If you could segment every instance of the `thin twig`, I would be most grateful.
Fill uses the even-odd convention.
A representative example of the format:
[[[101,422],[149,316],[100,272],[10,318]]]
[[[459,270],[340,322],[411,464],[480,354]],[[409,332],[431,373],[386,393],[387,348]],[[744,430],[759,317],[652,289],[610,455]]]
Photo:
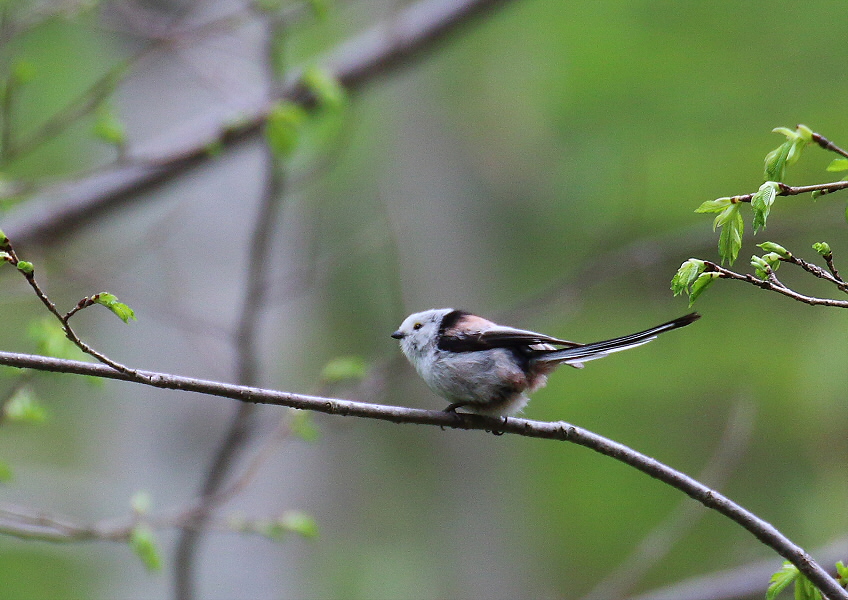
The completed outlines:
[[[137,370],[132,373],[119,372],[105,365],[40,356],[6,352],[0,352],[0,365],[91,376],[140,383],[159,388],[194,392],[259,404],[277,405],[334,415],[366,418],[397,423],[428,425],[454,429],[494,431],[527,437],[565,441],[580,445],[620,461],[683,492],[708,508],[713,509],[734,521],[798,568],[830,600],[848,600],[848,594],[812,557],[773,526],[706,485],[648,456],[617,442],[566,422],[543,422],[511,417],[500,419],[476,415],[375,404],[250,387],[156,372]]]
[[[790,186],[783,183],[778,183],[778,190],[776,195],[781,196],[792,196],[815,192],[830,193],[848,188],[848,180],[841,180],[833,182],[803,186]],[[750,203],[757,193],[750,193],[748,194],[738,195],[730,198],[732,203]]]
[[[803,303],[815,306],[826,306],[842,308],[848,308],[848,301],[813,297],[801,294],[789,288],[779,281],[772,271],[767,279],[760,279],[750,274],[742,274],[726,269],[715,263],[708,261],[704,261],[706,272],[718,272],[720,278],[731,279],[746,282],[766,290],[773,291],[781,294]]]
[[[848,284],[840,278],[832,261],[832,253],[824,257],[828,266],[829,272],[816,265],[808,262],[791,254],[788,258],[781,258],[781,261],[797,265],[814,276],[825,280],[833,284],[841,291],[848,292]]]
[[[848,151],[841,148],[820,134],[814,132],[812,135],[813,140],[821,147],[826,150],[834,152],[844,157],[848,158]]]

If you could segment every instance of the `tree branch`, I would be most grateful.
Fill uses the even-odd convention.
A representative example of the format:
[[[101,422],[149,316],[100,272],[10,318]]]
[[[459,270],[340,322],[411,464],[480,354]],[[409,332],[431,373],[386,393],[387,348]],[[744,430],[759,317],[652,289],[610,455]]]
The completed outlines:
[[[431,425],[456,429],[493,431],[530,437],[572,442],[625,463],[683,492],[707,507],[715,510],[737,523],[798,568],[830,600],[848,600],[848,593],[807,553],[770,524],[702,483],[650,457],[617,442],[565,422],[541,422],[518,418],[499,419],[475,415],[376,404],[257,388],[141,370],[125,373],[119,372],[105,365],[0,351],[0,365],[99,377],[147,384],[157,388],[187,391],[229,398],[251,403],[277,405],[335,415],[360,417],[399,423]]]
[[[779,281],[773,272],[770,273],[767,279],[761,279],[751,274],[741,274],[730,270],[710,261],[703,261],[705,265],[705,272],[718,272],[720,278],[736,280],[746,282],[763,289],[781,294],[806,304],[816,306],[826,306],[842,308],[848,308],[848,301],[825,298],[820,298],[808,296],[797,292],[789,288]]]
[[[6,232],[22,245],[54,243],[81,227],[134,199],[141,192],[150,190],[210,160],[209,147],[232,148],[256,137],[272,105],[282,99],[294,101],[310,107],[315,100],[301,80],[301,72],[295,72],[281,87],[279,96],[270,103],[264,99],[255,99],[239,110],[238,126],[217,114],[200,117],[179,147],[162,148],[153,160],[118,166],[57,188],[31,200],[41,206],[5,225]],[[319,63],[350,91],[356,91],[394,69],[422,56],[439,42],[476,18],[490,13],[509,0],[420,0],[401,11],[392,19],[340,45]]]

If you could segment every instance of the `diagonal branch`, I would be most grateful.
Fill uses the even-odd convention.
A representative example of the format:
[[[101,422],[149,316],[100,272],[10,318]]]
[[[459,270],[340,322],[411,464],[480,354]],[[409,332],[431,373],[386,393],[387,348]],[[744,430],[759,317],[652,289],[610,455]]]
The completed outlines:
[[[123,374],[105,365],[0,351],[0,365],[93,376],[147,384],[157,388],[187,391],[229,398],[251,403],[277,405],[335,415],[360,417],[392,422],[437,426],[457,429],[494,431],[530,437],[572,442],[625,463],[679,490],[709,508],[715,510],[737,523],[798,568],[830,600],[848,600],[848,593],[804,550],[789,539],[772,525],[697,480],[627,446],[565,422],[541,422],[518,418],[499,419],[481,416],[376,404],[257,388],[141,370]]]
[[[6,232],[22,244],[54,243],[76,229],[102,217],[105,213],[135,200],[137,194],[150,190],[210,160],[209,147],[232,148],[256,137],[272,105],[283,98],[309,106],[314,102],[313,96],[301,80],[301,72],[296,72],[282,85],[279,96],[272,102],[256,99],[240,109],[238,125],[217,114],[203,117],[193,124],[192,133],[177,146],[158,150],[154,161],[117,166],[53,190],[31,200],[40,207],[5,226]],[[451,34],[478,17],[492,13],[494,8],[506,4],[509,0],[421,0],[401,10],[394,18],[341,44],[319,64],[337,78],[348,91],[355,91],[422,56]]]

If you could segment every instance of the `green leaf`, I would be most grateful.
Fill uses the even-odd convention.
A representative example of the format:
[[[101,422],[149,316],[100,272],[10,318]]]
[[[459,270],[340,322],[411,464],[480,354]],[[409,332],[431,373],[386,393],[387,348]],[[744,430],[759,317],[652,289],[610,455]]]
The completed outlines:
[[[826,168],[827,171],[832,172],[839,172],[848,170],[848,158],[837,158],[832,160],[830,164]]]
[[[58,321],[51,317],[44,318],[32,321],[27,328],[28,335],[34,342],[39,353],[56,358],[79,360],[85,354],[67,338],[65,333]]]
[[[788,140],[780,146],[768,154],[765,159],[764,179],[768,181],[784,181],[786,165],[789,154],[793,146],[792,140]]]
[[[131,497],[130,502],[131,507],[136,515],[144,515],[150,512],[152,505],[152,498],[149,492],[145,491],[138,491]]]
[[[704,272],[697,278],[691,287],[689,294],[689,306],[691,307],[695,301],[719,276],[718,272],[712,271],[714,272]]]
[[[753,225],[755,234],[761,228],[765,227],[769,212],[777,193],[777,185],[773,182],[765,182],[759,189],[752,198],[751,203],[754,213]]]
[[[9,241],[8,238],[2,230],[0,230],[0,248],[3,248],[8,249],[8,245]]]
[[[10,481],[14,478],[14,474],[12,469],[10,465],[4,461],[0,460],[0,483],[6,483]]]
[[[812,245],[812,248],[819,254],[823,257],[826,257],[833,254],[828,243],[824,242],[817,242]]]
[[[773,600],[785,589],[794,582],[799,575],[799,571],[792,563],[785,561],[780,569],[771,576],[769,585],[767,589],[766,600]]]
[[[315,96],[319,107],[330,110],[340,110],[346,105],[347,95],[345,90],[338,80],[328,71],[314,66],[306,69],[302,77],[303,83]]]
[[[37,67],[32,63],[25,60],[17,60],[11,68],[10,77],[10,84],[16,86],[24,85],[32,81],[37,76]]]
[[[301,129],[307,118],[307,112],[300,105],[287,101],[283,101],[276,104],[269,113],[265,125],[265,138],[271,150],[278,159],[287,159],[293,154],[298,145]]]
[[[293,409],[290,416],[289,427],[291,433],[307,442],[313,442],[318,440],[320,434],[314,423],[312,412]]]
[[[680,267],[674,276],[671,283],[671,288],[675,296],[679,295],[684,292],[688,294],[691,286],[699,276],[705,270],[705,265],[704,261],[695,258],[691,258],[682,263]]]
[[[728,208],[733,200],[729,197],[717,198],[719,199],[705,201],[694,211],[697,213],[710,213],[721,212]]]
[[[306,538],[316,538],[318,535],[318,527],[316,521],[308,514],[298,511],[287,511],[278,520],[279,524],[288,531],[298,534]]]
[[[738,204],[731,204],[715,217],[713,225],[713,231],[722,226],[729,220],[733,218],[734,214],[738,212]]]
[[[796,600],[822,600],[822,596],[819,590],[813,585],[811,581],[804,576],[800,574],[796,580],[795,585],[795,596]]]
[[[807,126],[799,123],[796,127],[796,132],[798,136],[802,139],[808,144],[813,142],[813,131]]]
[[[123,321],[127,323],[131,320],[136,320],[134,312],[128,305],[118,301],[118,299],[115,295],[105,292],[93,295],[90,300],[94,303],[102,305],[108,308]]]
[[[800,157],[804,148],[808,145],[806,141],[801,137],[796,138],[798,139],[793,140],[786,160],[786,165],[790,166],[796,163]]]
[[[719,253],[723,264],[726,260],[731,266],[738,256],[739,251],[742,245],[742,238],[744,230],[744,222],[738,207],[740,205],[733,205],[733,211],[723,225],[719,241]]]
[[[19,261],[16,265],[17,269],[23,273],[27,275],[32,275],[34,272],[34,267],[31,262],[23,261]]]
[[[104,107],[97,111],[97,115],[93,127],[93,132],[96,137],[109,144],[120,147],[126,145],[126,131],[124,125],[114,114],[110,109]]]
[[[129,542],[131,548],[134,552],[142,561],[146,568],[151,572],[157,572],[161,570],[162,566],[161,556],[157,547],[154,534],[151,528],[146,523],[139,523],[131,531]]]
[[[331,359],[324,367],[321,372],[321,380],[326,383],[335,383],[347,380],[362,380],[367,376],[368,370],[368,365],[364,358],[357,356],[343,356]]]
[[[229,527],[237,532],[258,534],[275,541],[281,540],[289,533],[295,533],[307,538],[314,538],[318,536],[318,528],[314,519],[305,513],[298,511],[288,511],[279,517],[271,520],[267,519],[248,520],[239,514],[233,514],[228,519]]]
[[[755,268],[756,272],[756,276],[761,279],[766,279],[768,275],[771,270],[767,262],[757,255],[752,256],[750,264]]]
[[[48,415],[46,410],[37,400],[31,388],[26,386],[18,389],[5,404],[3,408],[4,417],[11,422],[16,422],[32,424],[40,424],[46,421]]]
[[[843,586],[848,585],[848,567],[842,561],[838,561],[835,566],[836,566],[837,575],[839,580],[839,584]]]
[[[771,241],[767,241],[756,245],[767,252],[774,253],[785,259],[791,259],[792,255],[790,252],[780,245]]]
[[[787,140],[791,141],[795,139],[798,134],[793,130],[789,128],[785,127],[777,127],[772,130],[773,133],[779,133],[786,136]]]

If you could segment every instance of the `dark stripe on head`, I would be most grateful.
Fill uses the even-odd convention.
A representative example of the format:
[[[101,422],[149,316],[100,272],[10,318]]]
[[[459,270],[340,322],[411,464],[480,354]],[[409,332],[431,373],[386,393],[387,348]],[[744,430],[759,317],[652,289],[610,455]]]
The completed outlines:
[[[439,336],[443,335],[445,331],[454,327],[455,327],[460,320],[471,313],[461,310],[454,310],[443,316],[439,329]]]

